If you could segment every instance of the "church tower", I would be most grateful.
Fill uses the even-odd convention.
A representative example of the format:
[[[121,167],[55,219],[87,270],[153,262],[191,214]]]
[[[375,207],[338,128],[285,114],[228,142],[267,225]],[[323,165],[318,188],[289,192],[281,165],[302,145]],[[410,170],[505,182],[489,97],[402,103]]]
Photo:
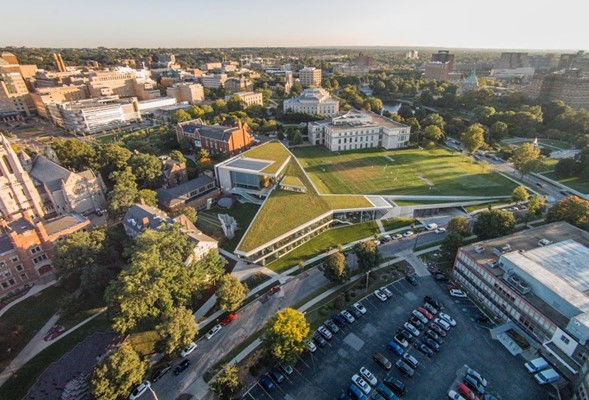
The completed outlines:
[[[10,221],[22,218],[25,214],[35,219],[44,217],[44,212],[41,198],[32,180],[28,174],[23,168],[18,157],[12,148],[9,141],[0,133],[0,219]]]

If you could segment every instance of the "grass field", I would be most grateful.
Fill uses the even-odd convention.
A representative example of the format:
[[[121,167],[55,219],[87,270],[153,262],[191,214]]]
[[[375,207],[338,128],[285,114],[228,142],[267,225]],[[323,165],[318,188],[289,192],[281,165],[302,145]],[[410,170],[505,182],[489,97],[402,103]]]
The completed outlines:
[[[259,209],[259,205],[249,204],[243,204],[237,203],[230,209],[214,208],[210,210],[199,211],[196,226],[205,233],[219,241],[223,248],[229,251],[233,251],[247,229]],[[234,238],[230,240],[225,237],[217,216],[219,214],[228,214],[232,216],[236,219],[238,227]]]
[[[559,178],[554,172],[547,172],[541,174],[545,176],[571,188],[585,194],[589,194],[589,182],[586,178],[580,177],[563,178]]]
[[[332,248],[371,236],[378,232],[378,228],[375,221],[370,221],[349,226],[331,229],[319,235],[308,242],[295,249],[279,259],[267,265],[268,268],[277,272],[281,272],[297,265],[302,261],[304,262],[313,257]]]
[[[338,153],[329,151],[321,146],[297,148],[293,151],[320,192],[328,194],[376,194],[421,195],[480,195],[485,196],[510,195],[516,185],[497,174],[488,171],[486,167],[475,163],[471,158],[443,149],[422,150],[414,149],[391,151],[372,149]]]

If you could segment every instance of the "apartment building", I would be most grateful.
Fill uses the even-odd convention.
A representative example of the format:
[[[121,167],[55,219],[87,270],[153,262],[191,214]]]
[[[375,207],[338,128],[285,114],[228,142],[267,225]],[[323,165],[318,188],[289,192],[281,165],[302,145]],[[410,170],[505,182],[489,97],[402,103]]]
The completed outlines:
[[[112,71],[99,71],[93,72],[89,75],[87,84],[90,96],[93,98],[99,98],[109,96],[118,96],[122,98],[129,97],[136,97],[140,100],[149,100],[162,96],[156,87],[156,83],[150,79],[148,71],[142,70],[136,70],[129,68],[118,68]]]
[[[252,105],[258,105],[263,106],[263,97],[262,93],[246,92],[238,92],[231,95],[225,96],[225,102],[234,97],[237,97],[248,107]]]
[[[496,317],[496,321],[512,325],[532,340],[545,357],[551,360],[562,375],[570,378],[576,376],[589,357],[589,285],[586,277],[589,271],[589,233],[564,222],[557,222],[502,237],[476,243],[459,248],[452,272],[454,280]]]
[[[30,116],[32,111],[34,110],[27,85],[20,72],[17,69],[16,71],[2,58],[0,61],[0,117],[21,116]]]
[[[36,110],[38,115],[51,121],[58,125],[62,125],[61,116],[57,104],[61,103],[89,99],[89,93],[87,85],[67,85],[65,86],[40,88],[35,92],[30,94],[32,102]]]
[[[227,92],[233,93],[245,91],[245,92],[253,90],[253,82],[243,76],[237,78],[229,78],[224,82],[224,87]]]
[[[398,149],[406,147],[409,140],[410,127],[383,116],[371,112],[355,110],[350,110],[346,114],[321,121],[308,122],[309,143],[316,145],[322,145],[333,151],[341,151],[368,148]]]
[[[448,80],[449,74],[453,71],[455,55],[446,50],[441,50],[437,52],[439,53],[432,54],[431,61],[425,64],[425,76],[427,79],[438,80]]]
[[[210,154],[220,154],[225,153],[231,157],[241,152],[250,148],[254,142],[253,138],[249,132],[249,128],[247,124],[243,124],[238,121],[237,126],[206,125],[199,119],[178,123],[176,128],[177,138],[179,142],[188,139],[194,148],[202,148],[208,150]]]
[[[312,67],[305,67],[299,71],[299,76],[300,82],[303,87],[321,87],[322,73],[321,69],[316,68]]]
[[[538,100],[542,102],[547,102],[558,99],[563,101],[575,109],[589,109],[589,73],[578,70],[564,70],[545,75],[542,79]]]
[[[97,99],[90,99],[72,102],[58,104],[59,110],[61,114],[63,122],[63,127],[69,131],[84,135],[100,132],[104,130],[128,125],[132,122],[141,120],[139,106],[136,98],[119,99],[119,96],[110,96]]]
[[[227,74],[205,74],[200,77],[202,84],[204,88],[213,89],[217,89],[223,87],[225,82],[227,79]]]
[[[176,99],[178,103],[187,102],[192,104],[203,101],[205,97],[204,93],[204,89],[202,85],[197,83],[176,83],[166,89],[167,96],[172,97]]]
[[[305,89],[301,95],[290,99],[286,99],[283,103],[283,108],[284,112],[301,113],[325,116],[326,117],[331,117],[337,115],[339,112],[339,101],[333,99],[325,89],[319,88],[312,88],[308,89]]]

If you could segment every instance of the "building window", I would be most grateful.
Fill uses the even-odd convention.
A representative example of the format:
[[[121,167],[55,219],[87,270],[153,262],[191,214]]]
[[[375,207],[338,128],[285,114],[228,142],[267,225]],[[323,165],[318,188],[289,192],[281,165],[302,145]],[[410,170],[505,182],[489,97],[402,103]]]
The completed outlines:
[[[33,254],[34,254],[41,251],[40,247],[38,246],[30,250],[32,255]]]
[[[18,271],[22,271],[24,269],[22,265],[21,266],[20,264],[16,266],[16,270]]]
[[[26,274],[24,273],[19,275],[21,276],[20,277],[23,282],[27,280],[28,278]]]
[[[563,335],[562,335],[560,339],[563,343],[568,344],[570,343],[570,339]]]
[[[19,258],[15,256],[16,257],[12,257],[11,260],[14,264],[15,263],[19,261]]]

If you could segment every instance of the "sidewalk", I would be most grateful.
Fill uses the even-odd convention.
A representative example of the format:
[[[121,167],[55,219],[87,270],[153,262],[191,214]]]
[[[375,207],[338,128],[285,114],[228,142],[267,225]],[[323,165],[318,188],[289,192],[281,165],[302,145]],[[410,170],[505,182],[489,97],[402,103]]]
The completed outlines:
[[[36,284],[24,295],[10,303],[1,309],[0,310],[0,317],[12,307],[30,297],[35,295],[45,289],[57,283],[56,279],[51,281],[43,284]]]

